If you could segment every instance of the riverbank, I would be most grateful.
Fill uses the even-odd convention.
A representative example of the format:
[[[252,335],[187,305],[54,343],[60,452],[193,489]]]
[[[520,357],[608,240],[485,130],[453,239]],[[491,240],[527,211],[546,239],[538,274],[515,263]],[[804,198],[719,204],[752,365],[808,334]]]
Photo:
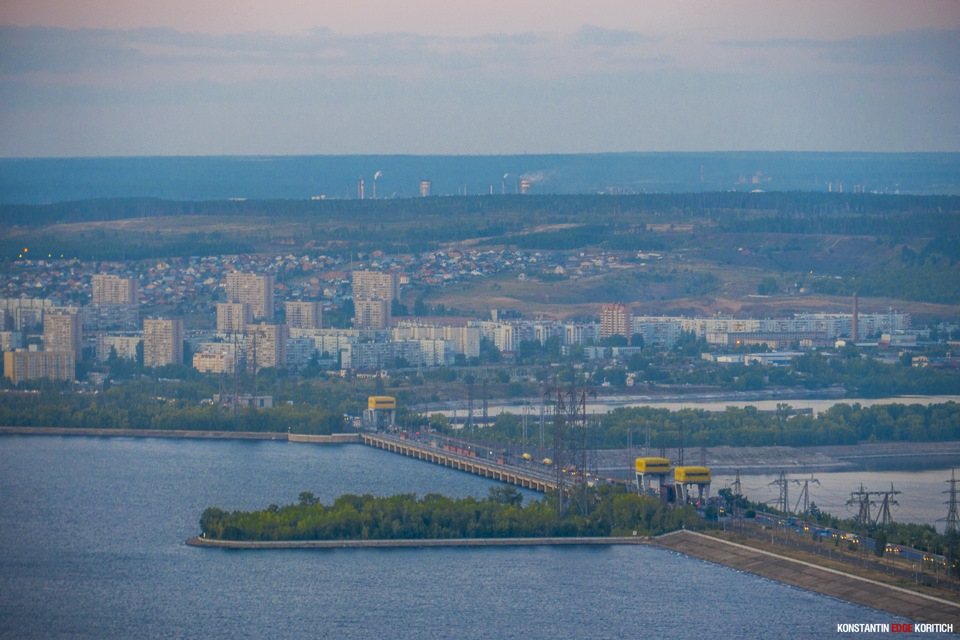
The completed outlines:
[[[651,545],[771,579],[786,584],[893,614],[914,622],[941,624],[952,624],[955,630],[960,630],[960,602],[889,584],[889,577],[882,574],[870,577],[870,571],[861,576],[824,566],[815,555],[803,560],[712,536],[685,530],[668,533],[650,540]],[[835,621],[839,623],[857,621]]]
[[[197,547],[255,550],[298,549],[383,548],[468,547],[560,546],[601,546],[646,544],[646,537],[561,537],[539,538],[480,538],[369,540],[311,540],[289,541],[234,541],[209,539],[198,537],[193,537],[186,541],[187,545]]]
[[[738,471],[742,474],[836,472],[891,468],[948,468],[960,463],[960,441],[940,442],[864,442],[857,444],[801,447],[773,446],[742,447],[724,446],[707,447],[702,450],[704,464],[712,469],[715,477],[722,473],[732,475]],[[645,451],[641,446],[631,450],[598,450],[598,469],[601,473],[632,480],[633,458],[657,454],[658,450]],[[700,449],[688,449],[687,455],[700,462]]]
[[[360,443],[359,434],[307,435],[281,432],[249,432],[137,429],[60,428],[54,427],[0,427],[0,435],[82,436],[93,437],[137,437],[236,440],[277,440],[301,443],[322,444],[337,444]]]

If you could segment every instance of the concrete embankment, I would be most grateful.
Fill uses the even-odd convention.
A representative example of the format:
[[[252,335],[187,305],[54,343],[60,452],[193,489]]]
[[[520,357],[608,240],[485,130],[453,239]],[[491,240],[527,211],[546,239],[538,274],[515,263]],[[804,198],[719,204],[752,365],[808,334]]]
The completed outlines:
[[[0,427],[0,435],[22,435],[116,437],[141,437],[168,438],[264,440],[283,440],[299,443],[324,444],[344,444],[361,442],[359,434],[308,435],[280,432],[248,432],[136,429],[63,428],[55,427]]]
[[[318,444],[352,444],[361,443],[360,434],[351,434],[311,435],[291,433],[287,435],[288,442]]]
[[[857,576],[807,562],[786,557],[744,545],[689,531],[678,531],[651,539],[651,545],[765,577],[780,582],[890,613],[915,622],[953,624],[955,629],[960,630],[960,603],[906,589],[875,580]]]
[[[412,548],[435,547],[478,547],[501,546],[600,546],[645,544],[647,539],[639,537],[583,537],[549,538],[423,539],[378,540],[320,540],[298,541],[235,541],[217,540],[194,537],[186,541],[187,545],[201,547],[256,550],[275,549],[327,549],[350,548]]]
[[[271,440],[287,440],[288,433],[264,432],[197,431],[185,430],[127,429],[71,428],[47,427],[0,427],[0,435],[40,435],[114,437],[147,437],[170,438]]]

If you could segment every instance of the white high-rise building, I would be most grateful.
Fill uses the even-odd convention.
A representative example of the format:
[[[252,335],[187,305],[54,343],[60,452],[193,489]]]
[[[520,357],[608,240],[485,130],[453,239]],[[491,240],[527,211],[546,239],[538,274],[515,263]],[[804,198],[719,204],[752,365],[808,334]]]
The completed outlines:
[[[321,303],[318,301],[289,301],[285,303],[286,325],[291,328],[310,329],[318,329],[322,328],[322,314]]]
[[[92,305],[138,304],[137,281],[132,278],[123,278],[115,275],[97,274],[92,277]]]
[[[144,367],[156,367],[183,363],[183,347],[184,335],[183,322],[181,318],[161,319],[144,319],[143,334]]]
[[[227,275],[225,287],[227,302],[236,303],[246,303],[250,305],[252,315],[254,320],[264,320],[271,321],[274,317],[274,276],[269,274],[260,275],[249,273],[234,272]]]
[[[69,351],[73,353],[76,360],[80,360],[82,356],[82,341],[81,316],[73,310],[60,308],[52,310],[47,310],[43,315],[43,337],[44,351]]]

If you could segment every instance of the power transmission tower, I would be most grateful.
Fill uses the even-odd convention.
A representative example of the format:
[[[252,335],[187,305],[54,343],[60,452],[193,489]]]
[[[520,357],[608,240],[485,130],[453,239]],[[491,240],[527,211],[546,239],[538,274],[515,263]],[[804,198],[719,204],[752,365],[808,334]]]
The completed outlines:
[[[487,380],[485,376],[482,382],[482,426],[484,427],[488,426],[488,399]]]
[[[527,454],[527,423],[529,408],[528,404],[524,403],[522,410],[522,433],[521,454]]]
[[[949,493],[948,508],[948,513],[946,518],[945,533],[956,532],[960,531],[960,515],[958,515],[957,486],[957,481],[955,477],[955,470],[951,470],[951,479],[947,481],[950,485],[950,489],[944,493]]]
[[[467,381],[468,399],[468,412],[465,425],[465,429],[472,428],[473,424],[473,380],[471,379]]]
[[[778,479],[770,483],[770,485],[777,485],[779,488],[779,495],[777,499],[775,508],[784,513],[788,513],[789,511],[788,489],[789,481],[785,478],[785,474],[782,470]]]
[[[733,514],[735,521],[739,523],[742,527],[742,523],[740,520],[741,513],[742,487],[740,477],[740,470],[737,468],[734,482],[732,488]]]
[[[801,482],[800,480],[794,480],[793,482],[798,485],[802,486],[801,494],[798,498],[794,511],[794,512],[799,513],[808,514],[810,502],[809,485],[814,482],[818,487],[821,483],[811,475],[810,479],[805,479]],[[803,511],[800,510],[801,501],[803,505]]]
[[[568,493],[577,502],[581,515],[587,516],[589,509],[587,485],[585,476],[586,468],[586,433],[587,429],[586,406],[586,391],[579,390],[572,385],[566,393],[561,389],[556,389],[556,400],[554,431],[554,466],[557,495],[556,510],[561,515],[565,510]],[[573,476],[574,486],[569,493],[566,486],[567,478]]]
[[[678,434],[679,432],[678,462],[678,466],[684,466],[684,454],[683,431],[683,426],[684,425],[680,424]]]
[[[855,519],[858,524],[862,527],[871,523],[871,513],[870,498],[871,492],[866,491],[861,483],[859,491],[851,492],[851,498],[847,503],[848,506],[857,506],[858,510],[858,514]]]
[[[892,483],[891,490],[880,492],[870,492],[876,495],[882,495],[883,497],[880,509],[874,522],[884,527],[886,527],[893,523],[893,519],[890,509],[891,506],[896,506],[899,504],[890,497],[900,494],[900,491],[894,491]]]

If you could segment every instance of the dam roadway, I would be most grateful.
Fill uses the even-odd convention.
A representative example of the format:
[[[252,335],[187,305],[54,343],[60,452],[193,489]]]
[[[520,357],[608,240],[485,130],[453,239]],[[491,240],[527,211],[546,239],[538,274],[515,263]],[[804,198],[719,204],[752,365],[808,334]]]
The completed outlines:
[[[557,483],[552,472],[524,466],[509,465],[481,458],[445,448],[435,443],[427,443],[381,434],[360,434],[360,441],[366,445],[458,470],[543,493],[557,488]]]

